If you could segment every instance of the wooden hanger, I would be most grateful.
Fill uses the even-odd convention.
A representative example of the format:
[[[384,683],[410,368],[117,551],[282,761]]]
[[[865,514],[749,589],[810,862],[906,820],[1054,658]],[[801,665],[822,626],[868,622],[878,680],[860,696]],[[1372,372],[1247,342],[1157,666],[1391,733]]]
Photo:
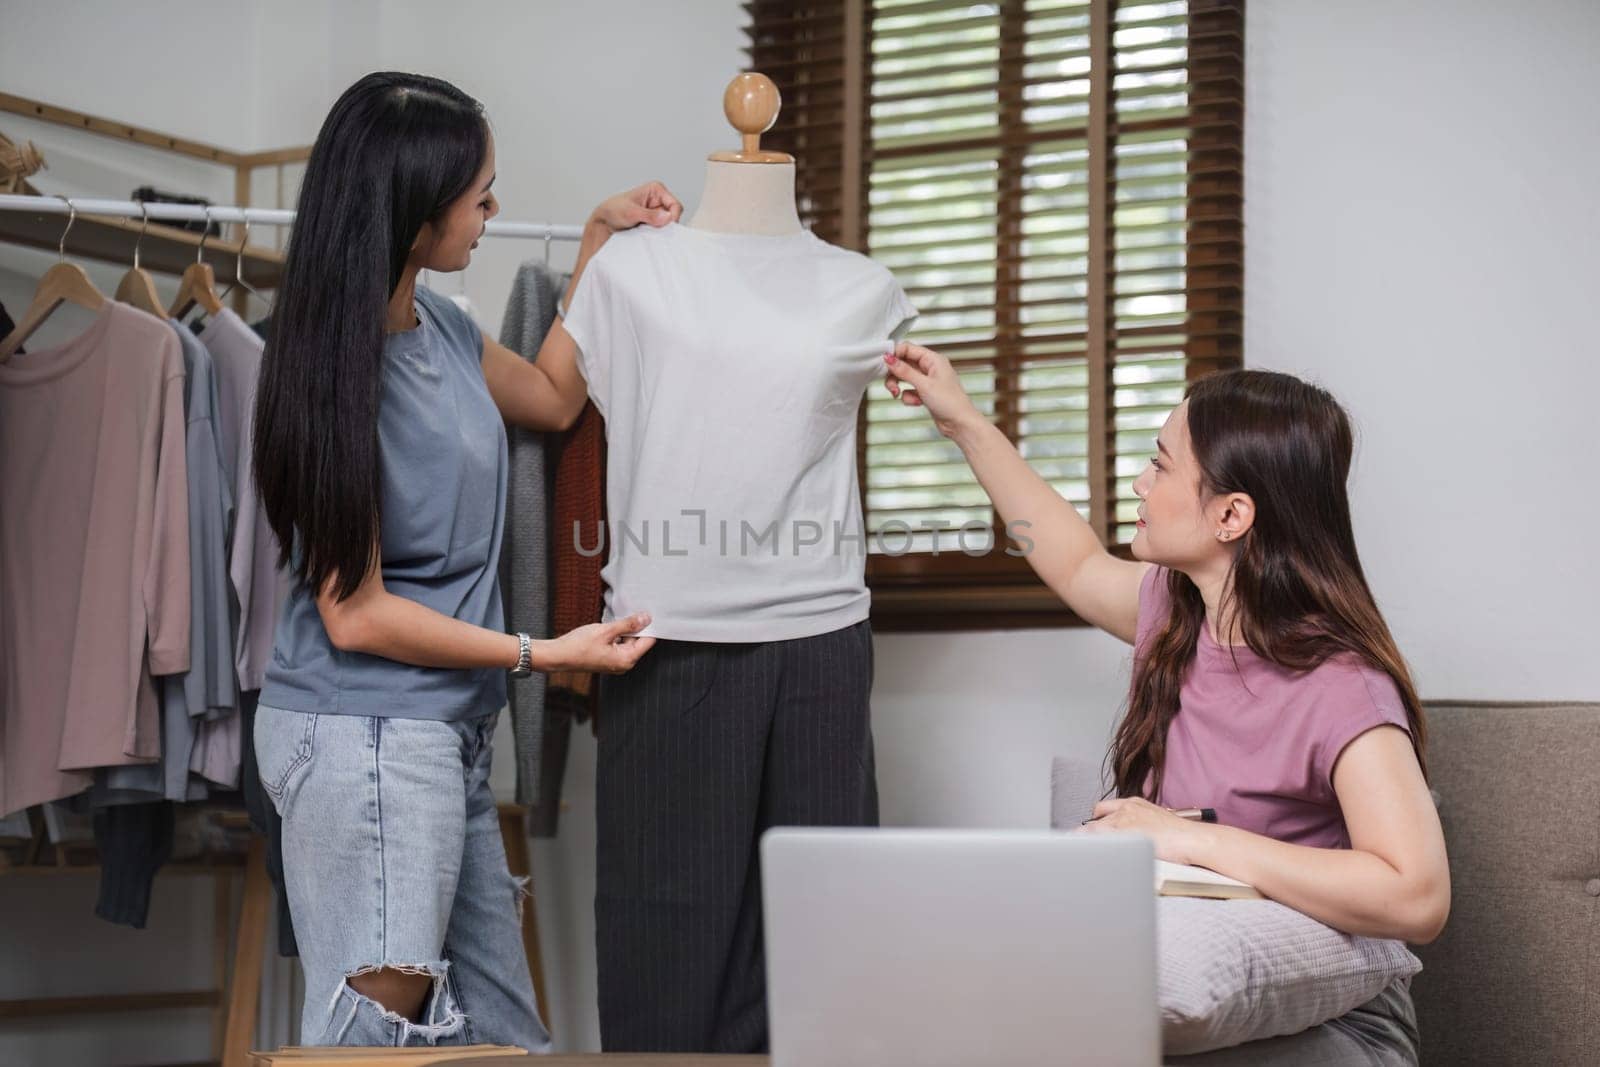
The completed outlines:
[[[216,292],[213,268],[203,260],[206,237],[209,231],[210,221],[209,209],[205,209],[206,227],[202,233],[195,263],[186,268],[181,277],[178,293],[168,314],[172,318],[181,319],[197,304],[213,317],[222,311],[223,306]]]
[[[247,281],[244,275],[243,256],[248,246],[249,232],[249,222],[247,217],[242,220],[242,229],[239,246],[236,251],[235,273],[220,297],[225,298],[237,287],[244,289],[247,293],[263,303],[271,305],[266,297]]]
[[[143,223],[134,251],[132,268],[123,276],[115,293],[116,300],[163,319],[167,318],[167,312],[160,300],[152,276],[140,266],[140,249],[148,224],[148,213],[147,208],[141,200]]]
[[[106,305],[106,298],[95,286],[82,267],[65,259],[65,242],[76,216],[75,207],[68,198],[62,198],[69,208],[69,219],[58,246],[61,259],[47,270],[41,278],[29,307],[16,328],[0,344],[0,363],[6,362],[62,303],[69,302],[97,313]]]

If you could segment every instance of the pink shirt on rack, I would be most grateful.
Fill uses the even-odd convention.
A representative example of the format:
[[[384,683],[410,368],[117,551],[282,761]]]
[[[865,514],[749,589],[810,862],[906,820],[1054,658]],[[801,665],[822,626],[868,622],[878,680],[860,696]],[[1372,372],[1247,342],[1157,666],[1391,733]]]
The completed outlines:
[[[166,321],[109,300],[86,331],[63,345],[28,352],[0,365],[0,815],[87,789],[94,768],[152,761],[160,756],[159,713],[152,675],[183,673],[189,668],[190,584],[183,364],[178,338]]]
[[[1160,804],[1171,808],[1208,807],[1216,809],[1219,821],[1293,844],[1332,848],[1349,847],[1350,842],[1332,782],[1334,766],[1348,743],[1369,730],[1389,723],[1410,731],[1403,703],[1391,677],[1348,656],[1337,656],[1304,673],[1287,670],[1259,657],[1246,646],[1221,647],[1204,626],[1180,693],[1180,709],[1169,728]],[[1134,656],[1142,656],[1169,616],[1166,568],[1152,567],[1141,586]]]

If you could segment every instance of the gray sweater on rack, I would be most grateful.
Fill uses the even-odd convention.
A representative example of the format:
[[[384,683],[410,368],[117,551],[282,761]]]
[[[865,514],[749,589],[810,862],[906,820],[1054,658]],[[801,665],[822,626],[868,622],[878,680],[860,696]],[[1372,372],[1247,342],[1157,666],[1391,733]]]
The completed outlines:
[[[545,460],[545,435],[514,426],[508,427],[509,461],[507,515],[500,574],[507,626],[512,632],[522,631],[537,639],[551,637],[550,543],[549,538],[552,486]],[[536,359],[541,343],[553,325],[557,303],[570,275],[559,274],[540,261],[529,260],[518,268],[503,318],[500,342],[530,362]],[[541,786],[541,765],[545,739],[546,676],[537,672],[527,679],[509,679],[508,698],[515,742],[517,803],[533,807],[559,804],[559,798]],[[553,826],[554,810],[544,813]],[[560,768],[552,785],[559,787]]]

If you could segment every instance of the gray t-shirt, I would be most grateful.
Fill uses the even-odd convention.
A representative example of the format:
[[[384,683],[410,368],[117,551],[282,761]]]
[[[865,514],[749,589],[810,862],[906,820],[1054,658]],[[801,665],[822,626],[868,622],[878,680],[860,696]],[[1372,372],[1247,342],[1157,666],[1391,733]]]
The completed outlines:
[[[505,512],[508,462],[506,432],[481,371],[482,333],[467,314],[443,297],[418,286],[415,303],[420,326],[387,337],[379,415],[382,574],[387,591],[468,623],[496,630],[504,629],[498,574]],[[286,710],[437,720],[463,720],[491,713],[505,704],[506,674],[502,669],[444,669],[415,666],[367,654],[342,652],[331,645],[310,589],[295,581],[280,616],[260,704]]]
[[[239,607],[235,659],[240,690],[260,689],[273,638],[277,613],[289,582],[277,567],[278,547],[255,488],[251,446],[255,397],[264,341],[231,309],[224,309],[209,321],[198,338],[212,356],[219,399],[216,421],[218,444],[225,469],[232,472],[236,509],[229,549],[229,575]]]

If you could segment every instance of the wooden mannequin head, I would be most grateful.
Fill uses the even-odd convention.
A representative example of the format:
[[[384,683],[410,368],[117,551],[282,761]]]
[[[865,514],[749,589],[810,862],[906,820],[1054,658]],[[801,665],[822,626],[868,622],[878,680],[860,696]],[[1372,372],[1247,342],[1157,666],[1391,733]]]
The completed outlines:
[[[741,163],[794,163],[794,158],[786,153],[760,150],[760,136],[774,124],[781,108],[781,95],[771,79],[760,73],[746,72],[738,75],[730,82],[724,94],[724,112],[731,125],[741,134],[742,148],[737,151],[717,151],[708,156],[711,161]]]

